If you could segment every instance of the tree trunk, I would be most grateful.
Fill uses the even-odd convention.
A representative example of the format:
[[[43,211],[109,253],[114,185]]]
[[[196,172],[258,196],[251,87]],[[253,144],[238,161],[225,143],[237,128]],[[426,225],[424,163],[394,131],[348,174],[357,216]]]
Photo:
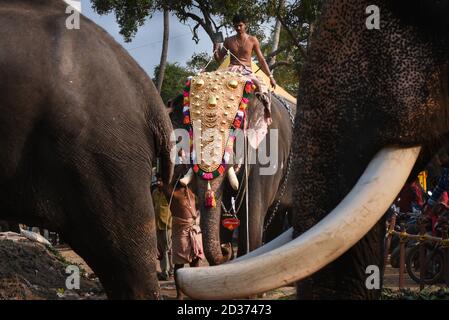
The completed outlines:
[[[278,19],[276,19],[276,21],[273,38],[272,51],[270,52],[274,52],[279,48],[280,34],[282,26],[281,21]],[[271,67],[276,61],[276,55],[269,59],[268,64]],[[279,6],[280,7],[284,7],[285,3],[285,1],[283,0],[281,0]]]
[[[159,72],[157,80],[157,89],[160,94],[161,92],[162,86],[164,78],[168,52],[169,30],[169,10],[165,8],[163,12],[164,20],[163,45],[161,55],[160,63],[159,68]]]
[[[279,19],[276,20],[276,21],[273,38],[273,43],[271,52],[275,52],[278,48],[279,46],[281,27],[282,27],[281,23]],[[270,67],[275,64],[276,60],[276,55],[275,55],[269,59],[268,64]]]

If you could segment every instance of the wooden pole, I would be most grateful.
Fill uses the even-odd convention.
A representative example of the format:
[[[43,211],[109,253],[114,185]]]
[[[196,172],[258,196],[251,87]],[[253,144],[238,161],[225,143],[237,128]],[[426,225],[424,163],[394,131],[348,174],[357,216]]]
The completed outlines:
[[[407,241],[407,237],[406,233],[405,228],[402,224],[401,226],[400,245],[400,251],[399,272],[399,289],[402,289],[404,286],[405,262],[405,246]]]
[[[443,258],[443,266],[444,280],[446,284],[446,286],[449,286],[449,243],[448,230],[449,228],[447,219],[440,219],[444,221],[442,221],[442,229],[441,227],[443,242],[442,240]]]
[[[425,219],[421,217],[420,218],[418,222],[420,231],[420,235],[421,237],[419,243],[419,252],[420,274],[420,290],[423,290],[425,285],[424,280],[426,276],[426,265],[425,244],[425,236],[426,232],[425,223]]]
[[[384,261],[382,271],[382,278],[383,278],[388,261],[389,254],[393,232],[395,227],[397,215],[398,214],[394,213],[393,214],[390,220],[387,237],[385,246]]]

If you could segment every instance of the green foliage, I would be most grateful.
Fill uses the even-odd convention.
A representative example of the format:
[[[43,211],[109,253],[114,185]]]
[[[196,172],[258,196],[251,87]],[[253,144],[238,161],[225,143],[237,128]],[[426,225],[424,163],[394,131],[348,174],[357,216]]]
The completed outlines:
[[[194,37],[198,38],[196,31],[200,25],[212,39],[214,33],[224,26],[231,26],[233,16],[237,13],[242,13],[246,15],[248,19],[248,25],[251,31],[258,32],[258,26],[269,18],[260,1],[245,2],[214,0],[199,0],[196,1],[188,0],[92,0],[93,9],[100,15],[107,14],[114,12],[120,28],[120,32],[124,37],[125,41],[129,42],[135,35],[139,27],[143,25],[147,17],[151,17],[156,11],[166,8],[171,12],[175,14],[180,21],[184,23],[192,19],[196,24],[194,28]]]
[[[283,32],[281,36],[281,43],[289,45],[289,49],[287,50],[293,59],[294,65],[298,71],[302,69],[302,66],[307,58],[307,53],[310,43],[312,35],[316,27],[317,20],[322,11],[323,0],[301,0],[289,1],[286,3],[282,0],[266,0],[267,11],[280,20],[283,28]]]
[[[287,66],[284,66],[277,68],[273,73],[277,83],[280,86],[293,96],[296,97],[299,87],[299,77],[297,72],[295,68]]]
[[[130,42],[133,36],[137,33],[138,27],[143,25],[147,17],[151,17],[154,12],[160,7],[159,1],[147,0],[129,0],[125,1],[113,0],[92,0],[92,7],[100,15],[108,14],[114,11],[117,23],[119,24],[121,34],[123,35],[126,42]]]
[[[220,64],[213,59],[211,55],[210,55],[206,52],[201,52],[199,53],[194,53],[190,59],[186,64],[187,64],[188,70],[192,72],[193,73],[197,73],[202,71],[205,66],[206,68],[205,72],[206,71],[208,72],[212,71],[217,70]]]
[[[161,94],[162,99],[165,104],[169,100],[175,97],[183,92],[184,86],[188,76],[192,75],[191,71],[186,68],[181,66],[177,63],[167,63],[165,73],[165,75],[162,87]],[[153,81],[157,83],[157,77],[159,73],[159,66],[156,66],[154,72],[154,77]]]
[[[240,1],[203,0],[92,0],[93,7],[100,15],[114,12],[122,34],[126,41],[130,41],[141,25],[157,11],[167,8],[183,23],[194,22],[193,32],[195,41],[199,40],[197,31],[201,26],[212,40],[215,33],[226,27],[232,27],[232,19],[235,14],[242,13],[248,18],[248,32],[256,36],[262,44],[262,49],[266,57],[271,51],[271,39],[266,39],[262,28],[263,24],[276,18],[282,22],[282,29],[279,47],[285,49],[277,54],[277,65],[274,71],[275,77],[279,85],[283,87],[294,96],[297,92],[302,68],[307,58],[307,53],[310,43],[311,35],[315,29],[316,21],[320,13],[324,0],[256,0],[248,2]],[[185,68],[175,64],[171,64],[171,68],[177,69],[176,74],[181,68],[185,72],[196,73],[208,62],[210,57],[208,53],[203,52],[194,54]],[[206,71],[214,70],[219,66],[214,60],[208,67]],[[167,84],[174,79],[168,79]],[[162,95],[165,101],[167,96]],[[164,82],[164,88],[168,87]]]
[[[282,30],[278,47],[284,49],[276,55],[276,64],[273,72],[277,83],[294,96],[296,96],[299,86],[302,68],[308,57],[308,51],[313,32],[316,28],[317,20],[321,12],[324,0],[297,0],[293,1],[277,0],[265,0],[264,5],[266,9],[267,15],[278,18],[282,25]],[[271,51],[272,47],[272,42],[266,42],[261,45],[266,57]]]
[[[385,287],[382,291],[381,300],[449,300],[449,288],[445,287],[429,286],[420,291],[416,291],[408,289],[394,290]]]
[[[217,32],[222,26],[232,26],[232,19],[236,13],[244,14],[248,19],[247,23],[250,30],[258,29],[258,26],[269,18],[264,7],[262,5],[262,1],[234,1],[212,0],[205,1],[201,0],[194,1],[190,0],[181,0],[173,3],[169,8],[174,12],[181,22],[185,22],[190,18],[200,26],[211,36],[213,32]]]

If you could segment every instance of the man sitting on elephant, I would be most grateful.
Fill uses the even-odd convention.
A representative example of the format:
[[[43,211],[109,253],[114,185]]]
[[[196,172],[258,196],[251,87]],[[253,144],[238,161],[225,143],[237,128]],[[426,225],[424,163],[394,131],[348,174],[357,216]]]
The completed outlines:
[[[238,72],[248,76],[254,80],[260,91],[262,91],[263,81],[261,81],[253,74],[251,66],[251,57],[254,50],[256,54],[262,70],[270,79],[270,83],[274,89],[276,86],[276,82],[269,69],[269,67],[260,49],[260,45],[257,38],[246,33],[246,16],[238,14],[233,17],[233,24],[237,34],[231,37],[226,38],[222,47],[220,48],[218,43],[214,43],[214,57],[216,61],[221,62],[227,54],[227,49],[231,53],[229,69],[234,72]]]
[[[254,51],[261,66],[261,70],[269,77],[271,86],[276,89],[276,82],[260,49],[260,45],[257,38],[246,33],[246,18],[243,14],[238,14],[233,17],[233,24],[237,34],[233,36],[226,38],[222,46],[214,42],[213,48],[216,61],[221,62],[225,57],[229,50],[230,54],[230,63],[227,70],[231,72],[241,73],[253,81],[257,88],[259,99],[261,99],[265,106],[265,110],[252,110],[252,114],[253,119],[264,119],[265,123],[259,124],[264,132],[261,136],[265,135],[266,127],[271,124],[271,100],[268,93],[268,89],[263,81],[254,74],[251,67],[252,63],[251,57]]]

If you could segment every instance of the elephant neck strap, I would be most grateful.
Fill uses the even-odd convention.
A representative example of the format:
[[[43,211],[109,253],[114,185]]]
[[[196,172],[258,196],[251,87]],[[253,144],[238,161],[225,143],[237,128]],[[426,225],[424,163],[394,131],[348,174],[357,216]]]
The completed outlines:
[[[190,153],[194,172],[205,180],[212,180],[225,172],[226,166],[232,157],[236,130],[244,128],[247,107],[254,88],[253,81],[241,74],[227,71],[223,72],[202,73],[189,79],[184,89],[183,112],[184,117],[183,122],[189,131],[190,139]]]

